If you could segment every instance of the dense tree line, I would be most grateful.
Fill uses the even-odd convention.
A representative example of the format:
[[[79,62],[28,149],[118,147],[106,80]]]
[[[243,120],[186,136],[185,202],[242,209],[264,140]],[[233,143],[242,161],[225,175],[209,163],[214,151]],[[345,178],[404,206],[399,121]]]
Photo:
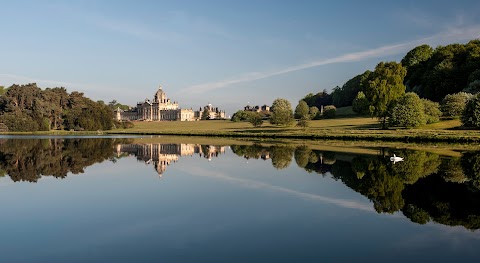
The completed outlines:
[[[465,44],[453,44],[445,46],[440,46],[433,50],[430,46],[424,45],[415,48],[406,55],[401,63],[407,68],[408,73],[405,79],[406,89],[416,92],[420,97],[440,102],[446,95],[466,91],[477,94],[480,90],[468,90],[476,87],[475,83],[480,82],[480,40],[473,40]]]
[[[421,45],[414,48],[407,53],[401,61],[401,65],[406,69],[406,74],[402,82],[406,87],[406,91],[412,91],[418,94],[421,98],[425,98],[439,103],[446,95],[461,92],[476,93],[480,92],[480,39],[470,41],[466,44],[453,44],[445,46],[439,46],[434,49],[427,45]],[[361,91],[365,93],[365,85],[368,81],[372,72],[367,70],[367,71],[350,79],[341,87],[334,88],[332,94],[333,104],[338,107],[351,106],[357,93]]]
[[[427,123],[438,121],[439,106],[434,102],[441,103],[442,114],[446,117],[460,118],[467,102],[461,100],[470,94],[480,93],[480,40],[476,39],[464,44],[453,44],[445,46],[439,46],[435,49],[427,45],[421,45],[414,48],[405,55],[400,63],[394,62],[380,62],[373,72],[368,70],[350,79],[341,87],[334,88],[330,97],[333,103],[337,107],[353,106],[353,110],[359,114],[368,114],[378,117],[382,122],[382,127],[386,128],[387,120],[394,114],[401,116],[405,113],[416,115],[417,119],[413,121],[414,125],[401,123],[409,120],[392,120],[388,123],[393,126],[414,127]],[[424,101],[416,107],[407,109],[395,107],[405,92],[414,92]],[[470,105],[466,117],[462,117],[463,126],[480,127],[480,116],[476,117],[474,106]],[[320,94],[325,97],[325,92],[315,95],[309,94],[302,99],[310,106],[318,100]],[[456,97],[447,97],[455,94],[463,94]],[[460,106],[452,108],[452,104]],[[475,111],[480,111],[480,107]]]
[[[65,88],[47,88],[43,90],[34,83],[24,85],[13,85],[7,89],[0,96],[0,122],[5,124],[11,131],[37,131],[60,130],[107,130],[112,128],[113,122],[113,113],[110,107],[100,102],[95,102],[88,98],[84,97],[84,94],[76,91],[68,93]]]

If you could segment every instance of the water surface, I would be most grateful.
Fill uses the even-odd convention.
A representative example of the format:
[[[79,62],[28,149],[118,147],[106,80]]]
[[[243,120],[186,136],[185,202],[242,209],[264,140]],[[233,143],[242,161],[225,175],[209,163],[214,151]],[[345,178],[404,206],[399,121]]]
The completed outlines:
[[[360,153],[314,150],[305,145],[255,144],[244,142],[234,145],[144,143],[138,138],[14,138],[1,139],[0,147],[0,198],[2,215],[0,219],[0,259],[4,262],[102,262],[106,261],[127,262],[278,262],[427,261],[476,261],[480,255],[480,152],[459,152],[457,156],[444,156],[428,151],[380,148]],[[391,163],[389,157],[394,153],[405,158],[403,162]]]

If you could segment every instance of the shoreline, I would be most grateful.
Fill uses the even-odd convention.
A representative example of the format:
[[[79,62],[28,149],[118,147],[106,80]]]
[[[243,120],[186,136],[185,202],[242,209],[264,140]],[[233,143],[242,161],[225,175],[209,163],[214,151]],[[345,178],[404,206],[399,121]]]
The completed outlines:
[[[480,143],[480,132],[472,132],[478,134],[468,134],[451,131],[447,133],[436,130],[424,130],[413,132],[410,130],[406,131],[388,130],[363,130],[359,131],[347,130],[330,130],[321,132],[281,133],[283,132],[274,133],[270,132],[252,131],[248,132],[244,131],[223,132],[221,131],[214,132],[208,131],[186,132],[160,131],[141,131],[115,130],[107,131],[63,131],[11,132],[1,132],[0,135],[15,135],[22,136],[26,135],[53,136],[91,136],[114,135],[137,136],[145,135],[150,136],[170,136],[193,137],[206,137],[256,139],[284,139],[307,140],[312,140],[316,141],[321,140],[358,141],[392,142],[417,143]]]

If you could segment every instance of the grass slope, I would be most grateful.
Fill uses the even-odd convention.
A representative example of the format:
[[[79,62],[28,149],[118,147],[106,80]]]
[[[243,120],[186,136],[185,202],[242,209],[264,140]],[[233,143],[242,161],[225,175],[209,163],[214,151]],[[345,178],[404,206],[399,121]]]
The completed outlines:
[[[381,130],[376,119],[368,117],[348,117],[342,118],[309,121],[309,127],[305,129],[293,126],[288,127],[276,126],[272,125],[267,122],[261,127],[255,128],[247,122],[233,122],[225,120],[211,121],[183,122],[135,122],[135,127],[131,129],[120,129],[109,131],[106,133],[119,134],[175,135],[206,136],[241,137],[258,138],[312,139],[368,140],[419,142],[480,142],[480,132],[476,130],[458,130],[460,124],[458,120],[449,120],[434,124],[424,126],[417,129],[397,129]]]

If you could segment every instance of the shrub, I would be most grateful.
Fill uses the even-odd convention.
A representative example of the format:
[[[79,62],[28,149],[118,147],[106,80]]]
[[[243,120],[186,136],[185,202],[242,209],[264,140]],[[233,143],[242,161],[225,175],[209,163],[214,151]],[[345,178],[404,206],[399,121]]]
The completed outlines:
[[[307,118],[303,118],[298,121],[296,126],[305,129],[309,126],[308,120]]]
[[[129,121],[126,121],[122,122],[122,128],[126,129],[133,128],[134,126],[133,122]]]
[[[309,118],[311,119],[315,119],[319,113],[319,109],[315,106],[313,106],[309,108]]]
[[[242,121],[249,121],[249,120],[252,115],[258,113],[256,112],[248,111],[240,110],[236,112],[232,115],[231,121],[235,122]]]
[[[328,105],[324,107],[323,116],[323,118],[335,118],[336,114],[336,107],[333,105]]]
[[[424,107],[425,119],[427,124],[438,122],[442,113],[439,108],[439,103],[433,102],[429,100],[425,99],[422,99],[422,102]]]
[[[263,123],[263,118],[262,114],[261,114],[257,112],[252,112],[249,117],[248,119],[249,123],[250,123],[255,127],[260,127]]]
[[[478,94],[468,101],[463,112],[461,117],[461,121],[463,126],[468,127],[480,128],[480,94]]]
[[[426,122],[424,105],[422,101],[417,94],[412,92],[408,92],[403,95],[398,101],[394,108],[392,109],[390,118],[389,119],[389,123],[391,126],[404,127],[410,128],[413,127],[417,127],[425,124]]]
[[[472,94],[463,92],[458,92],[460,93],[450,94],[445,96],[440,105],[440,109],[443,115],[444,116],[453,118],[460,117],[465,108],[465,106],[468,100],[472,98],[473,96]]]

